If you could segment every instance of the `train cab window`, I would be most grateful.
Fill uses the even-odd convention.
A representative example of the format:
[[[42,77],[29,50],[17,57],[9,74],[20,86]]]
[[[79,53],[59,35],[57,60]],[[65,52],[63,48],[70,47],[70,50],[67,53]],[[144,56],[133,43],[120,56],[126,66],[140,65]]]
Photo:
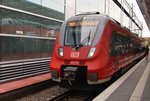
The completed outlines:
[[[70,21],[67,23],[65,34],[65,38],[64,45],[71,46],[90,46],[92,43],[93,38],[94,40],[94,36],[96,32],[97,27],[99,23],[99,21],[97,20],[91,19],[93,20],[89,19],[84,19],[80,20]]]

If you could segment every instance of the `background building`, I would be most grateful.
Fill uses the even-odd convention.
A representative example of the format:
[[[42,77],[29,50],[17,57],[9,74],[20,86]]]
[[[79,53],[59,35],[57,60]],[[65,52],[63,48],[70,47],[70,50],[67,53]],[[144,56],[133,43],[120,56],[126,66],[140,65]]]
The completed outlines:
[[[3,82],[11,80],[18,79],[39,74],[50,72],[49,67],[50,59],[53,49],[55,41],[56,38],[55,38],[64,20],[65,16],[64,12],[65,10],[64,4],[64,0],[0,0],[0,83]]]
[[[64,12],[64,0],[0,0],[0,54],[0,61],[7,61],[25,59],[41,58],[50,57],[52,52],[55,40],[56,35],[60,28],[62,23],[63,22],[65,17]]]
[[[121,25],[131,30],[131,31],[140,35],[142,34],[142,24],[141,22],[136,15],[133,10],[133,5],[128,3],[126,0],[66,0],[66,17],[65,17],[66,19],[71,16],[77,14],[84,12],[96,11],[100,11],[98,12],[103,13],[113,18],[118,21]]]

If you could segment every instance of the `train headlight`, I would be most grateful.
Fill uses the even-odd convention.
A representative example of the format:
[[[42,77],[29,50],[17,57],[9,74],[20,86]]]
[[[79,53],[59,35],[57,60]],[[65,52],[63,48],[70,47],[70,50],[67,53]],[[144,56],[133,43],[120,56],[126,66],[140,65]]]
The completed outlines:
[[[59,56],[63,57],[64,53],[63,52],[63,48],[59,48],[58,50]]]
[[[88,54],[88,57],[92,57],[94,54],[96,50],[96,48],[91,48]]]

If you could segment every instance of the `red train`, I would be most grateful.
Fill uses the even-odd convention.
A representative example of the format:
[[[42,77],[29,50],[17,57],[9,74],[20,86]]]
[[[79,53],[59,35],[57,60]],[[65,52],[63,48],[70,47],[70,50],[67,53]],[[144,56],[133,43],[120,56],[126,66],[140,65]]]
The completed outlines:
[[[127,28],[121,27],[119,23],[115,20],[105,15],[104,15],[97,12],[95,13],[80,14],[72,17],[63,23],[60,33],[57,38],[56,43],[52,57],[50,66],[52,77],[53,80],[59,82],[61,86],[66,87],[79,87],[81,86],[101,84],[108,81],[119,71],[126,69],[127,66],[133,62],[138,59],[144,56],[145,52],[146,51],[142,49],[141,44],[144,40],[140,38],[135,34],[129,31]]]

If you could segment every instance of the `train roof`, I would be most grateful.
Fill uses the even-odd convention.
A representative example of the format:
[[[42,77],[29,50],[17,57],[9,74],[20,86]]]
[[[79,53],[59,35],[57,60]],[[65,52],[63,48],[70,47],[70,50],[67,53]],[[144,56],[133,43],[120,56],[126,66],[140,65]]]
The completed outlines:
[[[105,21],[103,20],[107,21],[111,21],[118,25],[119,26],[121,26],[119,27],[125,30],[123,31],[126,31],[130,33],[129,35],[128,33],[129,37],[132,37],[134,39],[132,40],[137,40],[141,41],[143,40],[139,38],[139,36],[134,33],[130,31],[131,30],[126,27],[121,25],[118,21],[113,18],[108,16],[108,15],[98,12],[86,12],[84,13],[78,14],[72,17],[67,20],[68,21],[76,20],[81,18],[86,17],[89,19],[97,19],[101,20]]]
[[[113,22],[118,24],[121,25],[118,21],[113,18],[108,16],[108,15],[101,13],[97,11],[93,12],[86,12],[75,15],[73,18],[75,17],[79,17],[88,16],[92,18],[98,19],[109,20],[113,21]],[[72,17],[71,18],[72,20]]]
[[[80,18],[87,17],[89,19],[104,19],[102,20],[107,19],[109,19],[109,16],[106,15],[98,12],[87,12],[79,14],[78,14],[69,18],[68,21],[73,20],[79,19]]]
[[[101,13],[97,11],[95,12],[86,12],[78,14],[75,16],[84,15],[90,15],[101,14]]]

